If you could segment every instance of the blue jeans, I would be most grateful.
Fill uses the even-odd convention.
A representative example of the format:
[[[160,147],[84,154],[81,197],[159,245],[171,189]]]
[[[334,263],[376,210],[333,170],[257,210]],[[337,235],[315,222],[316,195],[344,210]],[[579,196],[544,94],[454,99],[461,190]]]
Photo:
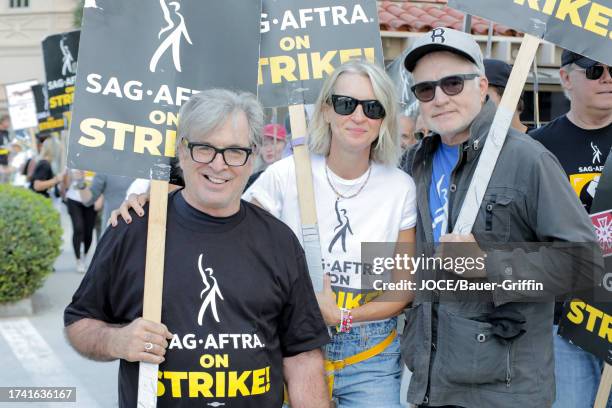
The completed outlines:
[[[371,358],[356,364],[348,366],[334,373],[334,386],[332,396],[337,402],[337,408],[353,408],[357,407],[372,408],[401,408],[400,399],[400,381],[402,369],[400,355],[399,339],[397,335],[393,342],[381,353]],[[334,333],[331,342],[324,348],[327,360],[341,360],[371,348],[384,340],[397,325],[397,318],[371,323],[360,326],[354,327],[350,333]]]
[[[602,360],[576,346],[571,344],[565,339],[557,335],[558,326],[554,326],[554,344],[555,366],[556,390],[556,399],[552,408],[591,408],[593,406],[599,385],[603,364]],[[607,407],[612,408],[612,395],[608,401]]]

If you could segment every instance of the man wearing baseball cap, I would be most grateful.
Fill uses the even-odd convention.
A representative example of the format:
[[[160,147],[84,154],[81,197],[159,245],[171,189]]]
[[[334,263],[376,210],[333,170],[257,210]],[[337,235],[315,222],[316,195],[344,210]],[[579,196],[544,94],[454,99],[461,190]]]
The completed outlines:
[[[260,153],[263,160],[266,165],[269,165],[281,159],[286,143],[287,132],[283,125],[270,123],[264,126],[263,134],[264,138]]]
[[[510,76],[512,70],[511,66],[503,61],[496,59],[485,59],[484,62],[485,72],[489,85],[487,94],[494,103],[499,106]],[[528,127],[521,122],[520,115],[524,110],[524,103],[522,95],[521,95],[515,112],[512,119],[511,126],[522,133],[527,133]]]
[[[471,251],[460,254],[484,259],[484,268],[465,271],[461,276],[469,282],[496,283],[535,280],[549,290],[552,276],[561,282],[575,272],[575,265],[589,264],[588,256],[579,257],[551,246],[536,248],[530,252],[519,250],[510,242],[590,242],[596,248],[596,241],[588,218],[575,198],[559,164],[553,155],[536,142],[514,129],[509,130],[471,232],[467,234],[452,233],[474,171],[480,160],[497,107],[487,96],[488,85],[481,50],[470,34],[445,28],[438,28],[418,38],[405,59],[405,66],[415,79],[411,89],[419,101],[421,114],[427,126],[433,133],[408,151],[404,167],[416,183],[418,208],[416,253],[427,257],[448,255],[452,243],[471,244]],[[502,408],[507,407],[537,408],[550,407],[554,399],[554,373],[551,325],[553,317],[552,301],[538,302],[543,292],[518,292],[498,286],[478,301],[473,297],[449,300],[452,294],[442,290],[416,292],[412,307],[406,310],[406,325],[402,339],[402,356],[407,366],[413,373],[408,392],[408,401],[422,407]],[[456,277],[460,270],[416,270],[417,288],[424,281],[440,281]],[[496,250],[483,253],[484,243],[494,245]]]
[[[562,65],[560,69],[560,77],[564,91],[570,102],[570,109],[568,113],[559,117],[543,127],[532,132],[531,136],[540,142],[558,158],[575,192],[580,199],[587,213],[591,212],[591,206],[598,182],[612,144],[612,68],[576,53],[566,50],[562,54]],[[601,376],[603,362],[591,354],[580,349],[561,337],[554,335],[556,391],[555,408],[567,408],[581,406],[593,406]],[[562,310],[562,303],[558,303],[555,308],[554,333],[558,332],[557,327]],[[612,397],[607,405],[612,407]]]
[[[258,148],[258,153],[259,159],[257,164],[257,168],[250,177],[245,187],[245,191],[254,183],[268,166],[282,158],[286,145],[287,132],[284,126],[280,124],[271,123],[265,125],[263,131],[263,137],[262,146]]]

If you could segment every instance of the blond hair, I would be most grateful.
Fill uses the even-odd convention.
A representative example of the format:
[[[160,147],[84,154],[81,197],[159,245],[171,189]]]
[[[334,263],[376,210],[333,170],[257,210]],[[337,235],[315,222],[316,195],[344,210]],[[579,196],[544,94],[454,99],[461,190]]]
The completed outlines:
[[[372,145],[370,152],[371,160],[378,163],[396,166],[402,151],[400,142],[398,118],[398,101],[393,83],[384,70],[377,65],[366,61],[358,60],[351,60],[336,68],[332,74],[325,80],[315,105],[314,112],[309,129],[309,147],[311,152],[325,156],[329,156],[332,135],[330,125],[326,122],[323,112],[326,104],[330,103],[336,82],[343,73],[353,73],[369,78],[376,98],[383,106],[386,114],[382,121],[378,137]]]

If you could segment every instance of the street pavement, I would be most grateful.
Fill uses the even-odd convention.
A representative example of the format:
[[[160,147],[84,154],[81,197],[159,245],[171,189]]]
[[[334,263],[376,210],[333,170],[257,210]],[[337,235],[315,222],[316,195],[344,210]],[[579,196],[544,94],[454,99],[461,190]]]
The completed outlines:
[[[30,316],[11,318],[0,318],[0,387],[46,386],[65,387],[76,387],[76,403],[0,403],[0,407],[79,407],[92,408],[117,406],[117,376],[118,362],[96,362],[85,359],[73,350],[65,338],[63,330],[63,311],[84,275],[77,272],[74,255],[71,244],[72,228],[65,206],[58,202],[55,207],[60,210],[63,229],[64,229],[62,251],[55,264],[55,270],[46,280],[43,287],[33,295],[34,314]],[[93,246],[89,255],[93,255]]]

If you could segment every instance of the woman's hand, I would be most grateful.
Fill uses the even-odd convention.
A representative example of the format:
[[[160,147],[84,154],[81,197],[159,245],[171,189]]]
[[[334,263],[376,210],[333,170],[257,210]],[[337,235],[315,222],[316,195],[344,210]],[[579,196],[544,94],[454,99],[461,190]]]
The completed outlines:
[[[129,209],[134,209],[137,215],[141,217],[145,214],[143,207],[149,200],[149,193],[144,193],[142,194],[129,194],[128,200],[124,201],[118,209],[113,210],[110,216],[109,220],[109,224],[115,227],[117,224],[118,217],[121,216],[126,223],[131,223],[132,219],[129,213]]]
[[[331,278],[327,273],[324,277],[324,284],[323,291],[316,294],[317,300],[323,317],[325,322],[328,326],[334,326],[340,324],[341,315],[341,311],[336,302],[336,297],[331,287]]]

